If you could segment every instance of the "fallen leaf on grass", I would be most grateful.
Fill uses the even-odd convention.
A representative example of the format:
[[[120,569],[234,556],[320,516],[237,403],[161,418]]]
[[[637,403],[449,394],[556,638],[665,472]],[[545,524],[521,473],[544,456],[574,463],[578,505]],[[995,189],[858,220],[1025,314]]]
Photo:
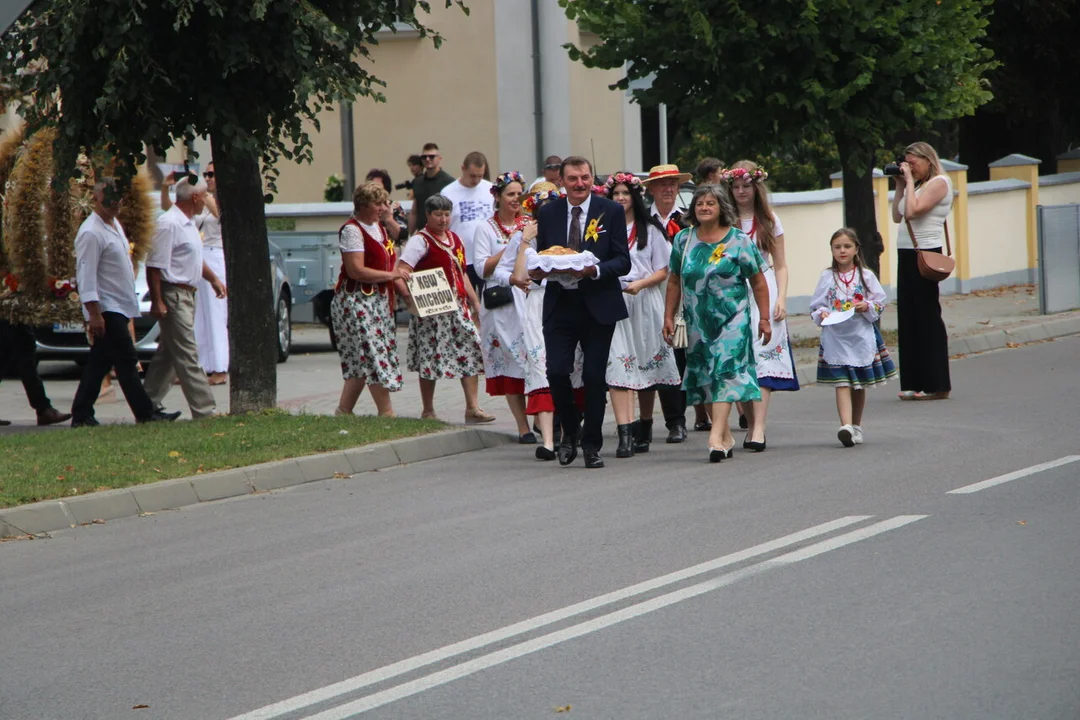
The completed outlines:
[[[57,480],[62,481],[66,479],[66,476],[62,475],[55,476]]]
[[[346,430],[340,430],[339,433],[339,435],[347,435],[350,433]]]
[[[168,452],[168,456],[172,458],[175,458],[180,457],[181,453],[179,451],[173,450]]]
[[[161,472],[163,471],[158,468],[152,467],[151,469],[158,473],[163,473]]]
[[[222,432],[218,432],[220,433],[212,433],[212,436],[215,437],[224,437],[226,433]]]
[[[1005,347],[1013,349],[1021,347],[1021,344],[1013,342],[1007,342]]]
[[[554,710],[557,713],[569,713],[572,707],[569,703],[568,705],[564,706],[555,707]]]
[[[342,479],[347,479],[351,477],[351,475],[347,473],[341,472],[336,472],[333,474],[333,478]]]

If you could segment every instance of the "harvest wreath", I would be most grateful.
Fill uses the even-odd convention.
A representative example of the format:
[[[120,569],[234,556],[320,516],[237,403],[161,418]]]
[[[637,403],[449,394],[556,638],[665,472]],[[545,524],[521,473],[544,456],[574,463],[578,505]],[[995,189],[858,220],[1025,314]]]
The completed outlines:
[[[66,182],[55,179],[72,173],[58,173],[54,163],[53,148],[58,132],[55,127],[45,128],[26,138],[21,124],[0,136],[0,317],[13,323],[40,325],[83,321],[75,280],[74,239],[80,225],[93,210],[92,188],[96,175],[110,175],[111,160],[80,155],[74,177]],[[151,183],[145,171],[140,171],[125,190],[118,219],[129,240],[134,266],[146,258],[152,238],[154,209],[150,195]]]

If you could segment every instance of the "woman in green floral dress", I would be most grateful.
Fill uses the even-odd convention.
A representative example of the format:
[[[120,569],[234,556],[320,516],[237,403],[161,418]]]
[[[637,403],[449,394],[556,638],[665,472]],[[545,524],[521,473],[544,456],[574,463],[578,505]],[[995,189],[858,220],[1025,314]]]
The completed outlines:
[[[664,334],[670,344],[674,334],[676,311],[681,308],[685,319],[688,340],[686,369],[682,380],[688,404],[712,403],[712,428],[709,439],[710,463],[731,457],[735,442],[729,427],[730,403],[756,401],[761,397],[754,366],[748,280],[762,319],[756,330],[767,344],[771,338],[768,307],[769,300],[767,283],[762,273],[766,263],[755,243],[731,222],[737,217],[725,192],[718,185],[704,185],[695,192],[689,216],[691,227],[680,232],[674,240],[669,269],[671,275],[666,294]]]

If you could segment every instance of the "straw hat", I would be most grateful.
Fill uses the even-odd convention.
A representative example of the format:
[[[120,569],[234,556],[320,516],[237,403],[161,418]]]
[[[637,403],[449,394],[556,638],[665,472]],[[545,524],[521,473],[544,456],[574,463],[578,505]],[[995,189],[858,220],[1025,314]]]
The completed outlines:
[[[677,179],[680,185],[690,180],[692,176],[689,172],[680,172],[678,166],[673,164],[666,164],[652,167],[649,172],[648,177],[642,180],[642,184],[647,184],[653,181],[664,179],[673,178]]]

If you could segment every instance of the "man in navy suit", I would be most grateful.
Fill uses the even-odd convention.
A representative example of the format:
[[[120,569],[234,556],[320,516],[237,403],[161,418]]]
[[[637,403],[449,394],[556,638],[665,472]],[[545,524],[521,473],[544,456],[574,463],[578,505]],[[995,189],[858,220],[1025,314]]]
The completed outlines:
[[[551,275],[544,298],[543,325],[547,357],[547,373],[552,397],[563,431],[557,457],[561,465],[569,465],[577,456],[576,442],[580,441],[587,469],[605,466],[599,454],[603,442],[602,429],[607,395],[606,370],[610,345],[616,322],[629,317],[618,278],[631,270],[624,209],[616,203],[592,194],[593,178],[591,164],[584,157],[569,157],[562,162],[559,176],[568,197],[547,204],[538,211],[537,252],[560,245],[578,251],[589,251],[598,258],[600,264],[577,271]],[[570,377],[579,343],[584,355],[583,377],[586,400],[583,426],[579,438],[580,416],[574,401]],[[549,275],[535,269],[530,275],[538,281]]]

